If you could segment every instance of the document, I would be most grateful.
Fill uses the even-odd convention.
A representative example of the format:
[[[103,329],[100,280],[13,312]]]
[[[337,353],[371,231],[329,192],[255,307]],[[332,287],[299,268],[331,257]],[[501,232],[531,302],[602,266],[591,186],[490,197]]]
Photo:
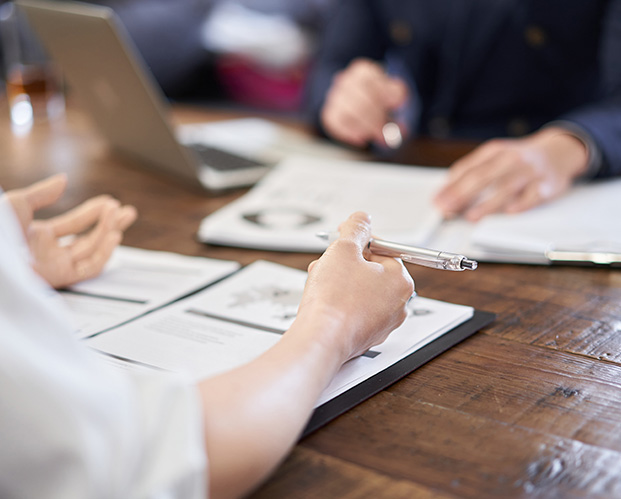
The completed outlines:
[[[608,180],[575,186],[569,193],[557,200],[516,215],[491,215],[482,220],[475,228],[472,235],[473,243],[490,251],[541,255],[550,250],[565,251],[621,252],[621,219],[618,215],[621,207],[621,180]]]
[[[621,195],[621,180],[609,180],[577,185],[562,197],[523,213],[490,215],[475,224],[462,219],[444,220],[432,204],[433,197],[446,180],[447,169],[382,164],[356,161],[324,161],[301,157],[292,157],[280,164],[246,195],[205,218],[199,230],[198,239],[208,243],[284,251],[320,252],[328,245],[316,237],[317,232],[333,230],[351,213],[362,209],[372,216],[374,235],[387,240],[461,254],[478,261],[548,264],[555,258],[551,252],[596,252],[595,256],[604,254],[621,262],[621,218],[617,216]]]
[[[137,366],[189,373],[195,379],[210,377],[241,365],[255,358],[275,344],[294,321],[306,278],[308,273],[269,262],[258,261],[216,284],[192,296],[119,327],[88,339],[89,346],[112,357],[115,362],[124,361]],[[386,341],[345,364],[317,402],[317,407],[385,369],[472,317],[474,310],[469,307],[416,297],[408,305],[408,317],[403,325],[393,332]]]
[[[418,168],[352,161],[320,160],[303,157],[292,157],[281,163],[246,195],[212,214],[202,222],[198,236],[200,240],[208,243],[284,251],[323,251],[327,244],[316,237],[317,232],[336,230],[341,222],[352,212],[362,210],[372,214],[374,232],[386,239],[398,240],[405,243],[415,243],[427,238],[441,222],[441,214],[432,207],[431,198],[444,182],[446,171],[436,168]]]
[[[108,264],[99,276],[72,286],[60,292],[61,296],[73,316],[77,336],[82,338],[111,328],[191,293],[237,270],[240,265],[236,262],[185,256],[171,253],[145,250],[127,247],[119,247],[114,252]]]

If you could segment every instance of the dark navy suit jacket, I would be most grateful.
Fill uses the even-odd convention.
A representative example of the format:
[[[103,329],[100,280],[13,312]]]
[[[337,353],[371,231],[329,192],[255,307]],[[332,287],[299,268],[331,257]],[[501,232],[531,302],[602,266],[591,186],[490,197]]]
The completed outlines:
[[[325,32],[321,50],[308,89],[309,105],[317,124],[319,112],[333,76],[355,58],[364,57],[380,61],[398,60],[406,71],[405,78],[412,82],[420,103],[419,119],[411,125],[417,133],[441,136],[485,138],[529,133],[552,121],[561,120],[585,133],[594,143],[602,159],[597,176],[621,175],[621,0],[339,0]]]

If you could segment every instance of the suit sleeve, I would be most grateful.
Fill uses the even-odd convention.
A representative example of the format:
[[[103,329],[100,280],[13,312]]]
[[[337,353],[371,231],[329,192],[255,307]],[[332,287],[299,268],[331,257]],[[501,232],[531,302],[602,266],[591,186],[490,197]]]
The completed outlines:
[[[597,178],[601,178],[621,175],[621,0],[613,0],[608,4],[607,9],[603,22],[603,31],[599,53],[600,60],[601,96],[599,100],[590,104],[572,111],[559,118],[574,124],[587,134],[591,138],[596,149],[596,153],[602,155],[598,167],[590,176]]]
[[[382,59],[385,51],[386,43],[372,2],[362,0],[341,0],[335,3],[322,37],[322,41],[315,64],[308,81],[306,91],[306,106],[312,123],[322,132],[319,117],[326,95],[330,89],[333,77],[339,71],[343,69],[355,58],[362,57],[377,60]]]

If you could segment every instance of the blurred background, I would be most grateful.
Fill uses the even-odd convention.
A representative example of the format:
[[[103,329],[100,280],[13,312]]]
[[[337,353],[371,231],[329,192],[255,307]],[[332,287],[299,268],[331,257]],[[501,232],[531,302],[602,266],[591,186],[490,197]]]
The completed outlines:
[[[330,5],[335,0],[306,0],[302,2],[286,0],[154,0],[103,0],[88,3],[110,6],[118,14],[139,51],[168,98],[179,101],[188,100],[226,106],[240,106],[270,111],[296,114],[301,113],[304,85]],[[5,64],[1,64],[3,81],[6,77]]]

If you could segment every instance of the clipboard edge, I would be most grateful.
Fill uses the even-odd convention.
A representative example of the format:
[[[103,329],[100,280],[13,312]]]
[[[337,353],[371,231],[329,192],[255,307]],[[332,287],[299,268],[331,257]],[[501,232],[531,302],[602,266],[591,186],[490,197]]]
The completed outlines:
[[[496,314],[475,309],[473,316],[468,320],[457,326],[430,343],[350,389],[316,408],[301,435],[301,440],[339,416],[400,380],[420,367],[493,322],[496,318]]]

